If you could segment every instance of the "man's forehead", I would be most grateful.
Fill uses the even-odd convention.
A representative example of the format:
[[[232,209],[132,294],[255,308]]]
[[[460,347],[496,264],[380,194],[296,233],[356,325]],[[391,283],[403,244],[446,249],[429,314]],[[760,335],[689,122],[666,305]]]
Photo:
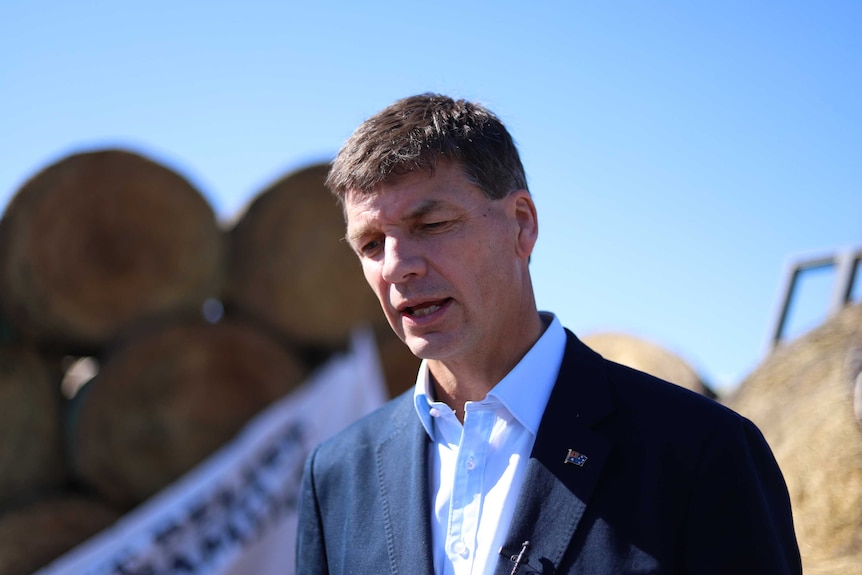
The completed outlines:
[[[344,192],[343,197],[345,201],[350,197],[360,199],[366,196],[375,196],[381,193],[404,186],[408,186],[418,182],[441,181],[453,175],[459,176],[466,181],[470,181],[467,171],[462,163],[441,156],[436,158],[426,166],[402,171],[394,170],[388,173],[386,177],[369,188],[364,187],[354,188],[348,187]]]
[[[445,199],[429,197],[403,198],[398,198],[393,201],[386,201],[394,196],[393,194],[375,194],[371,197],[361,197],[353,201],[345,201],[345,219],[348,228],[371,225],[387,222],[394,223],[417,219],[438,211],[457,208],[454,203]]]

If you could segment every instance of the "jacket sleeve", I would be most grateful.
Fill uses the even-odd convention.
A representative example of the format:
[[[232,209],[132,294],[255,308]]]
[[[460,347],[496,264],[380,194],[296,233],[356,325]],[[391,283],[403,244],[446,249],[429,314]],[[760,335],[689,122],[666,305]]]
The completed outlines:
[[[298,517],[295,574],[300,575],[328,575],[329,571],[327,562],[322,520],[315,490],[314,463],[317,450],[313,450],[306,460],[301,483]]]
[[[702,453],[697,480],[694,485],[683,531],[683,572],[694,574],[745,574],[796,575],[802,573],[801,561],[793,524],[790,500],[784,479],[776,461],[762,434],[752,422],[740,416],[732,427],[716,431]]]

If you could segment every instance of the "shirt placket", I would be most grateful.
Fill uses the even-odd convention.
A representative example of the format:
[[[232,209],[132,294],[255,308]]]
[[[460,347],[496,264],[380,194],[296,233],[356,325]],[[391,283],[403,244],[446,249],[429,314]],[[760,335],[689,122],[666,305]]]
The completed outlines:
[[[486,409],[473,409],[466,412],[462,434],[457,456],[450,508],[446,544],[446,551],[455,569],[456,575],[469,575],[474,558],[483,497],[483,476],[486,463],[489,440],[494,421],[494,411]]]

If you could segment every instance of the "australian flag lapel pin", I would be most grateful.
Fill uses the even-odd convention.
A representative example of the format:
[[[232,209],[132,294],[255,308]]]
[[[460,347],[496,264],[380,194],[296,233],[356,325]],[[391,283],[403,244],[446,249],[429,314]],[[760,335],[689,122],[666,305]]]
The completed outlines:
[[[589,457],[572,449],[568,449],[564,462],[566,464],[573,464],[580,467],[583,467]]]

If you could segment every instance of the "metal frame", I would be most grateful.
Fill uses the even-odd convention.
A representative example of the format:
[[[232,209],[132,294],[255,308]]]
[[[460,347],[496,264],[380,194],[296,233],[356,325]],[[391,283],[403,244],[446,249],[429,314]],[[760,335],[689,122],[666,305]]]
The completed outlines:
[[[804,272],[827,267],[835,267],[837,272],[828,314],[831,318],[850,302],[858,269],[862,260],[862,248],[840,251],[831,255],[808,259],[791,264],[785,277],[784,288],[780,303],[780,311],[770,335],[770,343],[773,348],[781,342],[788,317],[794,293],[800,277]]]

